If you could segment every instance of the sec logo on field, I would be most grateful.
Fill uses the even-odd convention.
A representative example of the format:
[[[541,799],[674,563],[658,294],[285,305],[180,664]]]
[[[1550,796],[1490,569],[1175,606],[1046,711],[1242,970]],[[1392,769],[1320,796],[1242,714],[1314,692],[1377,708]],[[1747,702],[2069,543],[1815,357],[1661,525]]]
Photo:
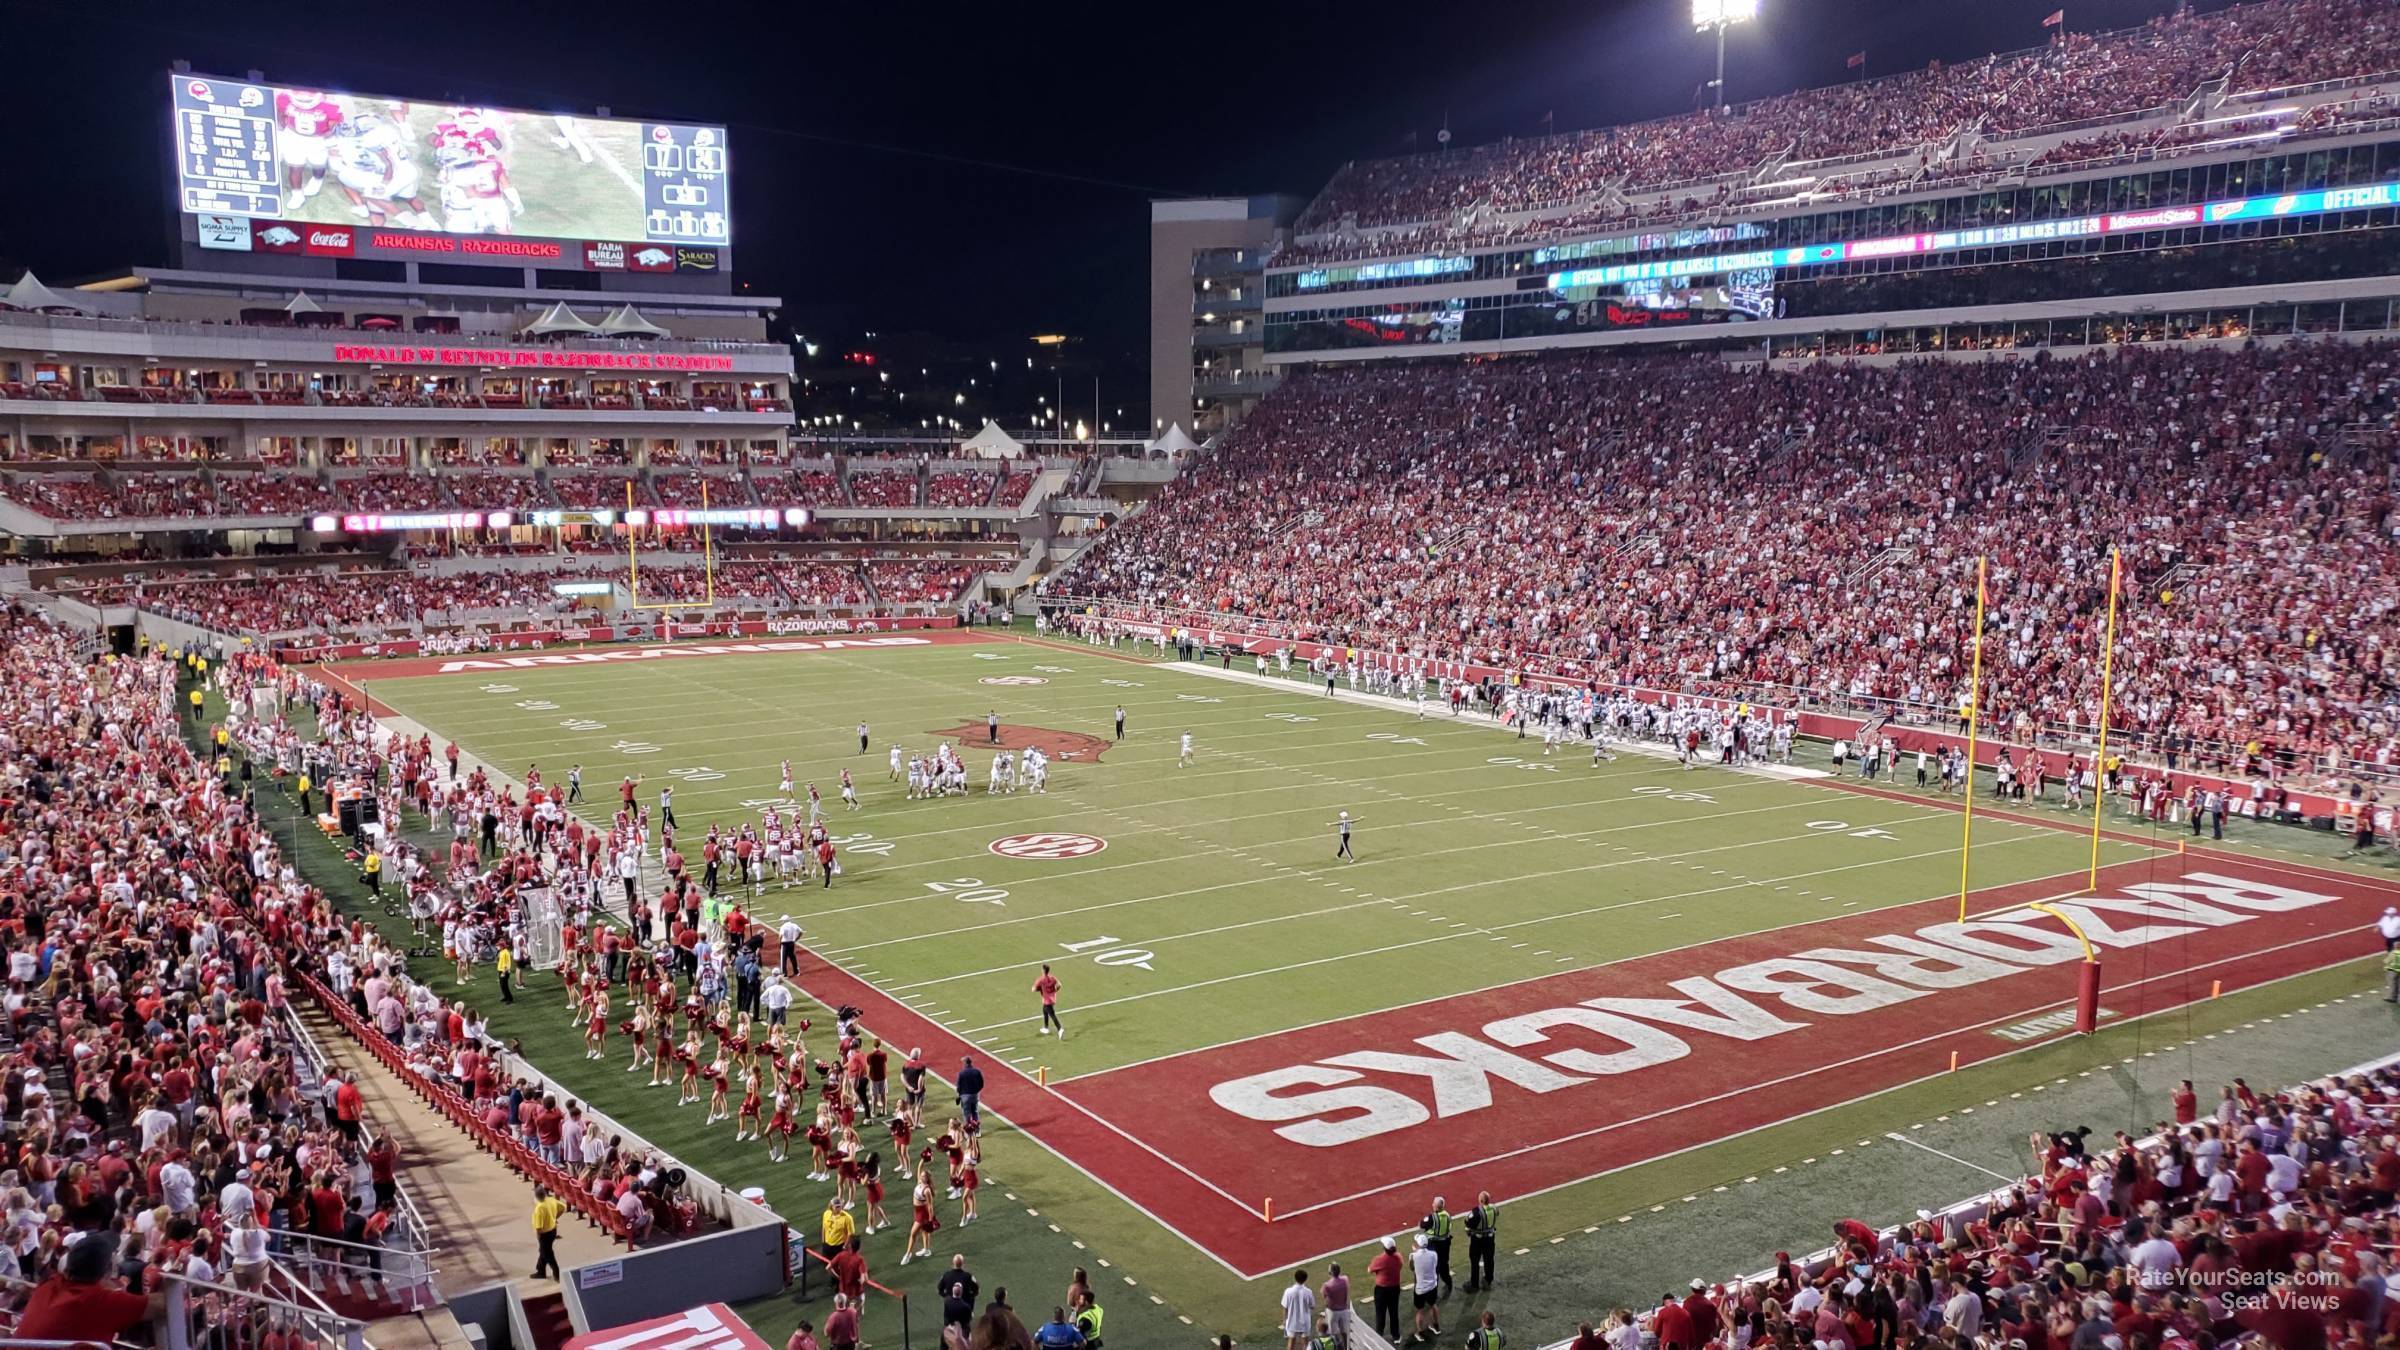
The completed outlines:
[[[1014,675],[984,677],[978,682],[985,685],[1014,686],[1042,685],[1049,682],[1046,678],[1038,676]]]
[[[1087,834],[1071,833],[1030,833],[1008,836],[992,841],[988,847],[990,852],[1003,857],[1034,860],[1063,860],[1086,857],[1104,850],[1107,846],[1105,839]]]

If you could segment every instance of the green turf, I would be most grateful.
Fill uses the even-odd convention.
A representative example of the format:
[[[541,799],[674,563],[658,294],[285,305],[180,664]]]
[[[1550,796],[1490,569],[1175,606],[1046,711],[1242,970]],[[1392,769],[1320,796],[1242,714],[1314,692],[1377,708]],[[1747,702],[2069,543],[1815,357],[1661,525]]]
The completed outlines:
[[[592,820],[612,810],[618,776],[644,774],[643,801],[672,780],[684,833],[751,818],[776,792],[779,759],[827,792],[850,765],[867,808],[845,819],[845,875],[832,890],[768,890],[758,911],[799,917],[819,951],[1007,1060],[1073,1076],[1191,1047],[1760,929],[1946,895],[1958,886],[1959,819],[1952,811],[1629,757],[1603,767],[1437,713],[1429,719],[1125,662],[1091,649],[1011,644],[721,657],[370,681],[371,695],[515,775],[537,761],[552,780],[582,762]],[[1668,1267],[1715,1275],[1762,1257],[1757,1226],[1649,1227],[1622,1285],[1577,1263],[1583,1229],[1726,1187],[1949,1108],[1964,1095],[2019,1093],[2171,1029],[2183,1038],[2359,988],[2361,974],[2335,971],[2032,1053],[1510,1206],[1509,1239],[1537,1248],[1514,1264],[1508,1304],[1551,1335],[1607,1301],[1637,1301]],[[1246,1338],[1272,1325],[1273,1289],[1239,1282],[1040,1149],[1001,1129],[989,1142],[986,1219],[936,1246],[967,1252],[986,1283],[1010,1283],[1020,1308],[1047,1310],[1070,1265],[1108,1262],[1112,1334],[1166,1339],[1178,1316]],[[554,990],[494,1019],[552,1073],[689,1161],[736,1185],[762,1179],[780,1212],[813,1216],[823,1192],[671,1103],[672,1093],[629,1090],[621,1064],[584,1061]],[[884,776],[886,746],[916,748],[995,709],[1005,721],[1105,737],[1120,702],[1132,732],[1099,763],[1060,764],[1047,797],[986,798],[979,755],[970,799],[910,803]],[[2085,842],[2052,829],[1987,818],[1976,826],[1976,887],[2072,873],[2088,859]],[[1071,862],[1005,861],[984,849],[994,836],[1029,830],[1084,830],[1109,839],[1106,852]],[[1844,1204],[1858,1178],[1820,1165],[1825,1181],[1771,1244],[1810,1247],[1823,1210],[1902,1218],[1898,1204]],[[1029,983],[1042,960],[1059,967],[1073,1039],[1033,1039]],[[2330,836],[2258,829],[2247,846],[2323,856]],[[1334,864],[1328,822],[1345,807],[1360,816],[1358,862]],[[2346,1064],[2344,1042],[2283,1061],[2302,1074]],[[1981,1183],[1955,1171],[1909,1204],[1973,1192]],[[800,1311],[773,1300],[745,1311],[778,1334]],[[896,1278],[897,1235],[870,1243],[879,1276]],[[2108,841],[2101,861],[2140,859],[2154,848]],[[1195,734],[1195,764],[1177,768],[1176,734]],[[873,724],[873,751],[855,755],[858,719]],[[933,1269],[906,1282],[928,1304]],[[1023,676],[1046,685],[983,685],[983,678]],[[2016,1122],[1988,1144],[2013,1149]],[[1335,960],[1341,980],[1309,975]]]

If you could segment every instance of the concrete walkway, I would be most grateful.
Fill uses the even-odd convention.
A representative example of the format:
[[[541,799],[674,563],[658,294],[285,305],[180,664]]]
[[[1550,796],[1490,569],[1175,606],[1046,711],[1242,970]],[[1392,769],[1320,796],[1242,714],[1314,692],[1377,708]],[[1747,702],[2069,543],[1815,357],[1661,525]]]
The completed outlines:
[[[375,1126],[392,1134],[398,1147],[405,1182],[427,1226],[438,1290],[444,1295],[513,1278],[527,1298],[557,1291],[555,1281],[529,1279],[538,1249],[530,1224],[532,1183],[473,1144],[468,1135],[428,1109],[395,1075],[313,1006],[302,1017],[331,1062],[356,1078]],[[557,1261],[568,1268],[620,1255],[626,1249],[582,1219],[572,1215],[561,1222]]]

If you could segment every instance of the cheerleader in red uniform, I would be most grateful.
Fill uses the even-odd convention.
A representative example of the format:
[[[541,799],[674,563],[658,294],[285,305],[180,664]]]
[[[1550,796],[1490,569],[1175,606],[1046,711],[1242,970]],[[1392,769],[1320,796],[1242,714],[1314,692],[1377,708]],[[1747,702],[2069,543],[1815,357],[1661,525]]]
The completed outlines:
[[[632,1017],[621,1025],[622,1031],[629,1037],[632,1047],[632,1058],[626,1072],[631,1073],[638,1072],[645,1062],[655,1059],[647,1043],[650,1027],[650,1016],[648,1008],[641,1003],[636,994]]]
[[[839,1141],[835,1153],[837,1160],[837,1204],[844,1209],[854,1209],[856,1196],[863,1176],[864,1151],[854,1129],[845,1126],[841,1129]]]
[[[888,1129],[895,1151],[895,1157],[904,1168],[909,1155],[914,1128],[914,1123],[908,1115],[904,1104],[901,1112],[895,1114],[889,1123]]]
[[[971,1224],[976,1216],[977,1191],[979,1184],[980,1147],[978,1140],[970,1139],[964,1154],[963,1167],[959,1174],[961,1187],[961,1227]]]
[[[806,1133],[806,1138],[812,1152],[811,1170],[807,1179],[814,1181],[830,1180],[828,1153],[831,1141],[830,1112],[821,1106]]]
[[[589,1007],[585,1038],[587,1050],[587,1059],[600,1060],[604,1058],[603,1049],[608,1028],[607,1021],[609,1001],[604,988],[595,993]]]
[[[787,1160],[789,1139],[795,1127],[788,1094],[779,1089],[774,1093],[774,1110],[768,1126],[768,1148],[770,1160],[777,1163]]]
[[[721,1051],[707,1069],[705,1075],[712,1086],[708,1116],[704,1124],[712,1124],[716,1121],[731,1117],[727,1105],[729,1091],[728,1070]]]
[[[737,1129],[736,1142],[763,1137],[760,1126],[762,1101],[758,1074],[754,1069],[744,1072],[745,1091],[737,1116]]]
[[[676,1052],[676,1059],[682,1070],[678,1106],[687,1105],[700,1100],[701,1065],[699,1059],[700,1041],[696,1032],[688,1035]]]
[[[891,1225],[883,1206],[884,1187],[881,1175],[880,1154],[870,1151],[865,1157],[861,1170],[867,1221],[863,1231],[870,1235]]]
[[[904,1245],[903,1266],[911,1260],[931,1258],[930,1235],[941,1227],[934,1211],[933,1186],[930,1169],[919,1172],[912,1195],[912,1227]]]
[[[962,1173],[964,1162],[964,1141],[966,1136],[958,1119],[953,1120],[943,1134],[937,1138],[934,1146],[946,1155],[950,1185],[947,1198],[958,1199],[962,1193]]]

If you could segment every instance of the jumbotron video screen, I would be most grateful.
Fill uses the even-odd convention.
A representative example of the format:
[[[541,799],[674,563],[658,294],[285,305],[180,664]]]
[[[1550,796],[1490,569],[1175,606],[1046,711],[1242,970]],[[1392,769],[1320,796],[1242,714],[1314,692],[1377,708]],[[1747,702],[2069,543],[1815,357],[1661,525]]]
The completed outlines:
[[[180,74],[171,77],[181,210],[194,218],[203,248],[344,255],[501,251],[458,247],[458,237],[493,236],[584,242],[585,266],[687,271],[731,243],[727,139],[723,127],[552,114]]]

